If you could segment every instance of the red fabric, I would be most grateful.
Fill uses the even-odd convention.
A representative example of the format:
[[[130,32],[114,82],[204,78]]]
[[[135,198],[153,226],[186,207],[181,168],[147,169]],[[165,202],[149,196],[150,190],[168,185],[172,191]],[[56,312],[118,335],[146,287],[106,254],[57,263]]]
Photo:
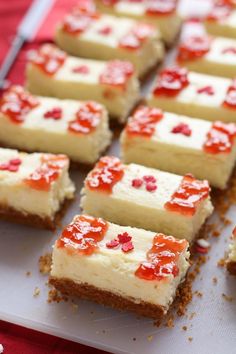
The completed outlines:
[[[88,354],[101,354],[105,352],[61,339],[53,336],[47,335],[8,323],[0,321],[0,342],[4,347],[4,354],[75,354],[79,353]],[[24,74],[26,59],[26,54],[28,50],[37,46],[42,42],[52,40],[53,30],[57,21],[61,18],[64,13],[76,4],[76,0],[57,0],[52,10],[44,21],[33,42],[25,44],[17,60],[12,68],[8,77],[12,83],[24,83]],[[16,33],[16,29],[32,0],[0,0],[0,31],[1,35],[0,48],[0,65],[1,65],[9,47],[12,39]]]

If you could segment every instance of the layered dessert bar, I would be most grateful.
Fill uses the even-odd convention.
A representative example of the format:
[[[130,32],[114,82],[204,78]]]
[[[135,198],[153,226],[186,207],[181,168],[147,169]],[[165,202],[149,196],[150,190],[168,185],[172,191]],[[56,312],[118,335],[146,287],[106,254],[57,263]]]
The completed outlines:
[[[221,0],[222,1],[215,1],[212,6],[204,21],[205,28],[209,34],[216,36],[222,36],[236,39],[236,10],[233,6],[226,2]]]
[[[205,34],[200,36],[189,36],[184,39],[179,45],[178,50],[177,60],[180,65],[185,67],[190,70],[211,75],[215,75],[223,77],[234,78],[236,71],[236,39],[227,38],[221,37],[213,37],[209,35]]]
[[[148,104],[151,106],[160,108],[164,110],[183,115],[200,118],[211,121],[236,122],[236,80],[229,80],[231,79],[217,77],[191,72],[184,68],[174,67],[164,69],[160,74],[159,74],[151,91],[147,99]]]
[[[55,46],[46,44],[40,47],[38,51],[34,52],[27,66],[27,85],[30,92],[37,95],[47,96],[51,96],[63,99],[94,100],[104,105],[107,109],[111,117],[115,119],[119,122],[124,122],[129,113],[140,99],[139,83],[132,63],[126,61],[114,60],[106,62],[78,58],[67,56],[65,52],[60,50]]]
[[[140,229],[116,225],[101,218],[97,218],[86,215],[77,215],[69,225],[65,227],[55,244],[53,250],[51,275],[49,282],[64,294],[87,299],[122,310],[132,311],[138,314],[158,319],[164,316],[167,312],[176,295],[177,288],[184,279],[189,266],[188,242],[184,240],[178,240],[173,237],[158,233],[158,234]]]
[[[123,0],[95,0],[96,5],[101,12],[105,12],[116,16],[127,17],[135,19],[139,21],[145,22],[157,27],[160,31],[163,39],[167,46],[172,45],[176,40],[181,28],[182,20],[177,10],[178,0],[141,0],[137,1]]]
[[[160,232],[173,235],[178,238],[184,238],[191,242],[209,215],[212,213],[213,209],[209,196],[210,188],[208,182],[198,180],[189,174],[183,177],[178,175],[168,173],[135,164],[125,165],[116,157],[107,156],[100,159],[93,170],[89,173],[85,181],[82,191],[81,207],[85,213],[98,217],[102,217],[110,221],[123,225],[128,225],[142,228],[156,232]]]
[[[163,59],[164,53],[163,43],[161,42],[159,33],[157,29],[149,24],[144,23],[140,23],[132,19],[124,18],[118,18],[114,16],[101,14],[90,8],[85,9],[78,6],[72,13],[67,15],[57,28],[55,38],[57,45],[72,55],[86,58],[104,60],[118,59],[132,62],[139,77],[143,78]]]
[[[228,256],[226,262],[226,266],[228,270],[232,275],[236,275],[236,228],[233,229],[231,240],[232,238],[229,248]]]
[[[220,188],[225,188],[230,177],[236,161],[236,124],[232,123],[224,123],[217,121],[213,123],[203,120],[191,118],[184,116],[162,111],[160,109],[144,106],[140,106],[129,119],[128,123],[121,136],[122,158],[125,163],[135,163],[182,175],[191,172],[196,177],[200,179],[207,179],[212,186]]]
[[[111,133],[108,126],[108,117],[105,108],[96,102],[90,101],[61,100],[53,98],[34,96],[19,86],[13,86],[5,92],[0,102],[0,144],[9,147],[17,148],[21,150],[30,152],[39,151],[65,154],[76,163],[91,164],[95,163],[102,153],[108,146],[111,140]]]
[[[25,153],[21,153],[16,150],[6,149],[0,148],[0,218],[3,219],[26,224],[42,228],[55,229],[59,218],[62,214],[66,201],[73,199],[75,188],[69,177],[68,171],[69,167],[69,159],[64,155],[58,155],[38,153],[29,154]]]

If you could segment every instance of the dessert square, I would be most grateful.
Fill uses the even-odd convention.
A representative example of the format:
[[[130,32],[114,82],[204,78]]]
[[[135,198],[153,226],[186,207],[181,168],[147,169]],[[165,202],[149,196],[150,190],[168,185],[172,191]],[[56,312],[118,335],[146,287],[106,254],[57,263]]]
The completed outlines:
[[[235,227],[232,233],[231,242],[229,246],[229,250],[227,259],[226,260],[226,265],[227,269],[232,275],[236,275],[236,229]]]
[[[178,48],[177,60],[178,64],[187,68],[190,70],[211,75],[213,75],[230,78],[234,78],[236,71],[236,41],[235,39],[220,37],[214,37],[206,34],[199,36],[188,36],[187,38],[183,39]]]
[[[95,0],[98,9],[102,12],[108,13],[117,16],[132,18],[139,21],[145,22],[157,27],[160,32],[163,39],[167,46],[173,45],[177,37],[180,32],[182,21],[177,9],[178,5],[178,0],[141,0],[137,1],[121,0]]]
[[[63,205],[74,197],[75,187],[69,176],[68,170],[69,168],[69,159],[64,155],[60,155],[37,153],[29,154],[16,151],[18,150],[0,148],[0,218],[3,219],[26,224],[42,228],[55,229],[60,215],[62,217]]]
[[[90,172],[85,180],[84,187],[81,192],[82,197],[81,202],[81,207],[83,212],[97,217],[102,217],[112,222],[122,225],[128,225],[142,228],[156,232],[160,232],[173,235],[178,238],[184,238],[191,242],[213,210],[209,195],[210,191],[208,181],[199,181],[189,174],[184,177],[135,164],[124,165],[117,157],[106,156],[100,159],[93,170]]]
[[[222,189],[226,187],[234,167],[236,159],[236,124],[217,121],[213,123],[199,119],[195,119],[184,116],[162,111],[160,109],[144,106],[140,106],[130,118],[121,136],[122,160],[126,163],[135,163],[173,173],[183,175],[187,173],[192,173],[196,178],[203,179],[207,179],[211,185]]]
[[[34,52],[27,66],[27,86],[30,92],[37,95],[48,96],[64,99],[87,100],[94,100],[104,105],[107,109],[111,117],[121,123],[125,121],[129,113],[140,99],[140,94],[139,83],[132,63],[126,61],[114,60],[106,62],[79,58],[68,56],[65,52],[60,50],[55,46],[46,44],[39,48],[38,52]]]
[[[150,24],[140,23],[132,19],[126,18],[118,18],[114,16],[103,14],[96,12],[94,8],[86,8],[77,6],[72,13],[68,14],[57,27],[55,37],[57,45],[64,50],[72,55],[85,58],[104,60],[110,60],[115,58],[121,60],[126,60],[132,62],[139,77],[143,78],[154,68],[161,62],[164,56],[164,49],[163,44],[160,39],[160,35],[157,29]]]
[[[172,67],[165,69],[159,73],[152,89],[147,98],[148,105],[160,108],[164,110],[182,115],[199,118],[211,121],[236,122],[236,80],[232,80],[193,72],[189,72],[186,68]]]
[[[49,282],[63,293],[70,296],[74,295],[122,310],[132,311],[140,315],[156,318],[161,318],[166,314],[175,297],[178,286],[184,279],[189,266],[188,242],[184,240],[178,240],[173,237],[158,233],[158,234],[140,229],[116,225],[101,218],[97,218],[86,215],[76,215],[73,220],[62,232],[53,249],[51,274]]]
[[[9,147],[31,152],[40,151],[54,153],[61,153],[65,154],[76,163],[91,164],[95,163],[105,149],[109,146],[111,139],[111,133],[108,126],[108,117],[105,108],[96,102],[90,101],[61,100],[53,98],[34,96],[19,86],[13,86],[4,93],[0,103],[0,144]]]
[[[234,7],[229,3],[222,1],[215,1],[212,5],[212,7],[206,17],[204,21],[204,25],[208,33],[215,36],[222,36],[230,38],[236,39],[236,11]]]

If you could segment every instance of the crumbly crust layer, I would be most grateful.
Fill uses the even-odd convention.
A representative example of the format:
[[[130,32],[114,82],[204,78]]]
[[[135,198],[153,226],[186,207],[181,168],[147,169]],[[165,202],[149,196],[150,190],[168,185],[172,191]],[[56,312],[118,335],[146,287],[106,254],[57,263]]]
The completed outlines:
[[[230,262],[227,262],[226,266],[229,273],[233,275],[236,275],[236,262],[228,261]]]
[[[69,205],[72,201],[74,199],[66,199],[62,204],[60,209],[55,215],[53,219],[51,219],[47,217],[44,218],[38,215],[25,213],[21,212],[10,207],[5,205],[0,205],[0,219],[3,220],[21,224],[35,227],[37,228],[50,230],[54,231],[59,224],[67,209]]]
[[[83,299],[94,301],[100,304],[118,309],[122,311],[130,311],[134,312],[139,315],[156,319],[161,319],[165,315],[165,311],[164,307],[156,305],[151,304],[143,301],[139,303],[135,303],[135,299],[130,298],[126,298],[108,291],[103,290],[93,286],[86,283],[79,284],[69,279],[64,278],[50,277],[48,282],[52,285],[57,289],[63,294],[70,296],[77,296]]]

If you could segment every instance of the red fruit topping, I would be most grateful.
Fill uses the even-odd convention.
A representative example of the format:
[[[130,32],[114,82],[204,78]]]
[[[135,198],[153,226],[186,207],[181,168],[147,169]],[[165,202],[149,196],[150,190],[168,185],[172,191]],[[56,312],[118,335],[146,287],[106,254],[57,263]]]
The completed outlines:
[[[214,3],[213,7],[210,12],[208,16],[207,15],[207,20],[212,21],[220,21],[226,19],[230,15],[232,11],[232,7],[229,5],[224,1],[219,1],[215,3]]]
[[[156,96],[175,96],[179,94],[183,89],[189,85],[188,74],[188,70],[184,68],[174,67],[176,68],[171,68],[163,70],[158,77],[156,85],[152,93]]]
[[[23,122],[25,117],[31,110],[39,105],[39,103],[37,99],[31,95],[20,86],[13,86],[6,91],[5,91],[0,101],[0,112],[5,115],[8,116],[11,121],[18,124]]]
[[[94,253],[99,247],[98,242],[103,240],[108,228],[107,222],[100,218],[96,218],[88,216],[84,216],[80,215],[82,216],[77,216],[75,220],[64,229],[59,239],[56,244],[58,248],[66,248],[69,253],[78,253],[82,255],[88,256]]]
[[[226,153],[230,153],[234,144],[235,139],[236,135],[236,124],[232,123],[224,123],[217,121],[218,122],[214,122],[210,130],[207,135],[207,139],[203,147],[206,152],[212,154]]]
[[[175,0],[152,0],[148,2],[147,1],[146,14],[151,15],[168,15],[173,13],[176,9],[177,1]]]
[[[110,156],[105,156],[107,157],[102,157],[96,165],[94,169],[91,171],[86,179],[86,185],[89,189],[107,193],[112,193],[113,186],[116,184],[123,178],[124,172],[124,167],[118,158]]]
[[[76,114],[76,119],[72,121],[69,122],[68,126],[68,130],[71,132],[79,134],[89,134],[94,131],[99,124],[101,119],[102,112],[102,108],[98,103],[92,102],[86,102],[81,106]]]
[[[177,134],[181,134],[187,136],[191,136],[192,132],[188,124],[184,123],[180,123],[178,124],[174,127],[173,128],[171,131],[172,133]]]
[[[36,65],[47,74],[50,75],[54,75],[61,67],[64,63],[66,59],[66,53],[55,46],[50,44],[46,44],[42,46],[41,46],[30,59],[33,64]]]
[[[79,66],[78,66],[72,69],[72,72],[80,74],[85,74],[83,75],[89,74],[90,71],[88,66],[86,65],[81,65]]]
[[[16,159],[11,159],[6,163],[0,163],[0,171],[18,172],[16,171],[18,171],[20,166],[22,162],[19,158],[14,158]]]
[[[98,33],[102,35],[106,36],[112,33],[113,30],[111,26],[106,26],[98,30]]]
[[[124,234],[118,234],[118,237],[117,235],[120,244],[124,244],[131,241],[132,239],[132,237],[126,232],[122,233]]]
[[[43,155],[41,159],[41,166],[34,171],[34,172],[30,174],[30,176],[24,179],[24,182],[30,187],[37,190],[45,191],[49,191],[50,188],[53,181],[54,182],[59,176],[61,171],[66,164],[68,164],[68,158],[64,155],[54,155],[46,154],[48,155]]]
[[[126,61],[114,60],[109,62],[108,62],[106,66],[104,71],[101,74],[99,80],[101,84],[114,86],[123,89],[125,89],[127,82],[134,72],[134,68],[132,63]]]
[[[155,183],[149,182],[146,184],[146,190],[149,192],[153,192],[157,189],[157,185]]]
[[[78,14],[80,15],[73,13],[75,14],[70,14],[66,16],[63,22],[63,30],[71,34],[78,35],[84,32],[90,26],[93,21],[93,18],[88,14]]]
[[[153,245],[151,249],[147,253],[147,261],[141,263],[135,273],[136,276],[142,279],[149,280],[156,280],[160,281],[166,278],[171,275],[175,277],[179,274],[178,261],[180,255],[187,247],[189,243],[185,240],[178,240],[171,236],[166,236],[162,234],[157,234],[153,240]]]
[[[58,120],[62,118],[62,109],[59,107],[55,107],[57,108],[54,108],[49,111],[45,112],[44,117],[44,118],[48,119],[51,118],[55,120]]]
[[[106,247],[109,248],[113,249],[111,248],[117,248],[120,244],[118,240],[114,239],[115,240],[112,240],[106,243]]]
[[[145,175],[144,177],[143,175],[143,180],[148,183],[148,182],[152,183],[156,183],[156,178],[154,176],[150,175]]]
[[[210,37],[206,35],[205,36],[201,35],[203,36],[194,36],[188,37],[184,42],[183,41],[179,47],[178,56],[177,55],[177,60],[181,62],[185,61],[189,61],[201,58],[202,57],[207,53],[209,52],[211,44],[211,39]]]
[[[229,47],[224,49],[223,49],[222,53],[225,54],[232,54],[236,55],[236,47]]]
[[[143,183],[142,179],[136,178],[137,179],[133,179],[132,182],[132,187],[139,189],[143,184]]]
[[[187,216],[192,216],[196,213],[198,205],[202,200],[206,199],[209,195],[210,189],[208,181],[204,180],[204,181],[197,180],[191,175],[189,174],[184,176],[180,185],[178,189],[173,194],[171,197],[171,200],[165,203],[165,208],[169,211],[178,213]]]
[[[154,32],[154,28],[150,25],[141,23],[135,27],[127,34],[120,40],[119,45],[122,48],[133,50],[135,50],[139,49],[144,41],[152,36]]]
[[[121,247],[122,251],[126,253],[132,251],[134,248],[133,243],[130,241],[121,245],[123,246]]]
[[[144,106],[142,106],[137,109],[133,115],[129,120],[128,123],[125,128],[128,135],[141,136],[149,138],[150,137],[155,133],[156,124],[163,118],[163,114],[161,110],[157,108],[151,108]]]
[[[227,91],[227,94],[225,99],[223,103],[223,104],[225,107],[235,109],[236,107],[236,78],[229,87]]]
[[[213,95],[215,94],[214,88],[211,86],[205,86],[203,87],[198,89],[197,92],[198,94],[202,94]]]

